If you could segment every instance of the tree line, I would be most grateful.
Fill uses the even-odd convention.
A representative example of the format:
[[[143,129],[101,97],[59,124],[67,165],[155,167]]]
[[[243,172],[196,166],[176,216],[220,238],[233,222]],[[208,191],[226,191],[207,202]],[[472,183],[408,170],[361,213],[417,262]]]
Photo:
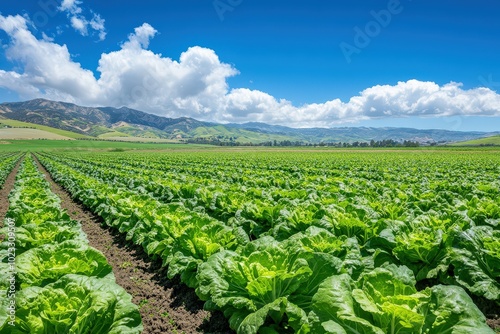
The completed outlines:
[[[266,141],[259,143],[243,143],[235,140],[227,141],[218,138],[208,137],[206,138],[191,138],[186,140],[187,143],[205,144],[221,146],[257,146],[280,147],[296,147],[300,146],[319,147],[332,147],[345,148],[366,147],[364,148],[373,147],[419,147],[420,143],[416,141],[406,140],[402,141],[398,141],[391,139],[380,140],[378,141],[372,140],[369,142],[364,141],[346,142],[338,141],[340,142],[331,142],[309,143],[301,141],[292,141],[288,140],[278,141],[279,140]]]

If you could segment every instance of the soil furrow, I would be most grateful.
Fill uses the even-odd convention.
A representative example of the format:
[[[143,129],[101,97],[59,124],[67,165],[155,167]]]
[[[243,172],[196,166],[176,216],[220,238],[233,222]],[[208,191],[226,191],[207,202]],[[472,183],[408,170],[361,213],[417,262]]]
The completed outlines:
[[[24,159],[21,157],[3,184],[0,189],[0,227],[3,226],[3,222],[6,214],[9,208],[9,201],[8,197],[14,186],[16,178],[17,173],[20,167],[21,161]],[[0,240],[3,238],[0,236]]]
[[[36,163],[50,184],[52,191],[61,198],[61,207],[67,211],[71,218],[80,222],[83,230],[87,235],[90,245],[103,253],[112,267],[118,284],[125,288],[127,292],[133,296],[133,302],[139,306],[143,321],[145,334],[176,333],[232,333],[228,328],[227,321],[220,313],[210,313],[203,310],[203,304],[193,291],[178,280],[169,280],[164,269],[161,265],[161,261],[152,261],[142,248],[125,240],[125,236],[103,224],[102,218],[89,211],[80,203],[72,199],[70,194],[54,182],[47,170],[35,159]]]

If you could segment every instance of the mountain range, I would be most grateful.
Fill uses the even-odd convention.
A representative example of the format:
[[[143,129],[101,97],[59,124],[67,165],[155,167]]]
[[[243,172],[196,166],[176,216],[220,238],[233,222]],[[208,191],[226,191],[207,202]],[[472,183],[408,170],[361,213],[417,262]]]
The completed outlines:
[[[183,117],[177,118],[167,118],[124,107],[120,108],[104,107],[83,107],[71,103],[59,102],[42,99],[37,99],[24,102],[0,103],[0,124],[2,118],[47,126],[91,137],[106,139],[161,139],[167,139],[179,141],[194,141],[199,140],[229,142],[248,143],[256,144],[275,140],[279,142],[286,141],[308,143],[333,142],[361,142],[389,140],[402,141],[416,141],[422,143],[451,142],[470,140],[495,135],[500,133],[450,131],[446,130],[425,130],[406,128],[341,127],[337,128],[293,128],[256,122],[240,124],[221,124],[199,121],[195,119]]]

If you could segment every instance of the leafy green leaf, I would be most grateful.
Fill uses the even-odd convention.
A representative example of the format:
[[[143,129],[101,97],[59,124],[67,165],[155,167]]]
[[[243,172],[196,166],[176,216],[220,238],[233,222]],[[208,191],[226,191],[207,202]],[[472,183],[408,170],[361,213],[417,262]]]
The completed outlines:
[[[55,281],[67,274],[83,274],[89,276],[103,277],[112,274],[112,269],[103,254],[85,244],[78,241],[66,241],[59,244],[48,244],[27,251],[20,255],[16,259],[17,273],[21,287],[38,286],[42,286]]]
[[[8,328],[6,334],[45,334],[66,333],[70,334],[91,333],[130,334],[138,334],[142,332],[142,323],[138,309],[131,301],[131,297],[119,286],[113,280],[77,275],[68,275],[55,282],[44,287],[29,287],[18,292],[16,315],[16,327]]]

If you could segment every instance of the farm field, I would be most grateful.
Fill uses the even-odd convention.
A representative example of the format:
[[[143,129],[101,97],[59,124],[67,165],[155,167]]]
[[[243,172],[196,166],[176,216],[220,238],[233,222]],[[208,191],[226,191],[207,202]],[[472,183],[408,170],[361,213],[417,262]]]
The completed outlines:
[[[24,132],[24,130],[38,130],[38,133],[33,131],[33,134],[37,134],[39,136],[33,136],[28,138],[36,138],[55,139],[57,138],[66,140],[70,139],[74,139],[91,138],[88,136],[47,126],[4,118],[0,116],[0,129],[5,130],[9,129],[13,131],[4,132],[2,138],[8,138],[12,139],[19,138],[26,138],[26,134],[28,134],[31,132]]]
[[[58,134],[53,133],[37,129],[29,129],[21,128],[23,129],[15,128],[0,128],[0,139],[15,139],[24,140],[39,139],[62,140],[72,140],[72,138],[62,136]]]
[[[435,150],[274,150],[197,148],[150,151],[131,150],[116,146],[112,152],[101,147],[75,152],[48,149],[33,150],[25,155],[19,175],[44,171],[78,203],[100,219],[106,230],[112,231],[153,261],[158,261],[163,268],[156,268],[164,279],[182,282],[207,310],[225,315],[221,332],[258,333],[493,333],[500,327],[500,152],[494,149],[474,150],[447,149]],[[0,153],[0,179],[2,183],[20,158],[21,153]],[[213,332],[200,326],[181,325],[179,321],[175,328],[178,333]],[[145,332],[152,333],[160,327],[141,310]],[[25,286],[19,279],[22,298]],[[136,302],[142,309],[149,302]],[[67,223],[68,230],[78,225]]]

